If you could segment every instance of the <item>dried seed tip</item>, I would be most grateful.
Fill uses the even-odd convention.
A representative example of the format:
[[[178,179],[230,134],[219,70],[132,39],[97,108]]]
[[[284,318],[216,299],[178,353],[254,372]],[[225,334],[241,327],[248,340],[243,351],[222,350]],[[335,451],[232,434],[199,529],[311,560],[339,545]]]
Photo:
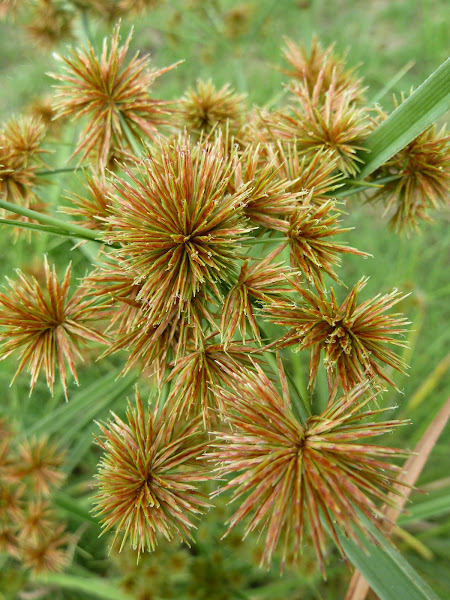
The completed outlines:
[[[404,298],[400,292],[395,291],[385,295],[379,295],[358,305],[357,296],[367,283],[367,278],[362,278],[354,287],[342,304],[338,305],[334,290],[330,289],[330,301],[319,287],[317,296],[294,282],[292,284],[302,299],[298,306],[286,305],[270,305],[265,310],[268,319],[291,329],[276,343],[277,347],[282,347],[296,345],[299,350],[310,349],[310,372],[309,387],[314,388],[321,353],[323,352],[329,387],[332,395],[336,393],[340,382],[344,391],[348,392],[356,385],[370,377],[374,378],[375,386],[380,379],[396,386],[378,364],[384,363],[403,373],[407,366],[399,355],[386,346],[391,345],[407,347],[407,343],[396,337],[406,334],[408,320],[400,314],[386,315],[382,314]]]
[[[131,37],[131,32],[123,46],[119,46],[120,27],[117,25],[109,43],[104,39],[102,55],[98,57],[90,46],[84,49],[72,49],[71,54],[63,59],[66,73],[62,74],[51,74],[52,77],[62,82],[57,88],[57,99],[55,106],[59,117],[71,116],[72,118],[87,117],[87,123],[80,136],[80,141],[73,155],[81,154],[81,160],[89,156],[93,157],[96,164],[104,168],[111,163],[112,156],[119,156],[124,153],[133,152],[133,145],[141,139],[154,139],[159,133],[159,127],[168,122],[167,118],[171,113],[167,102],[150,98],[149,88],[155,79],[176,65],[159,70],[149,70],[149,58],[135,56],[126,62],[127,54]]]
[[[221,298],[217,282],[224,281],[231,282],[236,276],[237,262],[242,256],[239,252],[239,244],[251,229],[245,222],[243,208],[249,193],[248,186],[243,186],[234,193],[229,193],[229,184],[233,174],[234,160],[224,156],[222,140],[191,145],[188,136],[180,136],[173,142],[162,140],[148,152],[144,160],[133,170],[125,169],[128,179],[119,178],[114,182],[115,192],[111,197],[109,224],[111,229],[108,239],[121,245],[121,249],[113,251],[127,271],[142,283],[136,300],[142,303],[150,323],[164,320],[176,306],[182,311],[199,292]]]
[[[58,368],[61,382],[67,399],[67,377],[66,364],[76,381],[75,361],[82,360],[81,347],[89,341],[102,343],[106,343],[105,337],[96,329],[90,326],[90,322],[98,318],[100,307],[95,306],[94,300],[86,299],[86,291],[81,285],[71,297],[69,293],[71,267],[67,268],[62,284],[58,279],[54,266],[50,267],[45,257],[44,266],[45,281],[41,284],[34,278],[29,278],[18,269],[18,282],[9,281],[9,294],[0,294],[0,337],[5,340],[0,346],[0,358],[4,358],[18,350],[20,361],[19,366],[13,379],[27,366],[31,374],[30,394],[34,388],[41,369],[45,370],[48,388],[53,392],[56,366]]]
[[[103,435],[98,441],[104,452],[100,461],[97,475],[98,491],[94,500],[96,514],[100,516],[104,532],[114,528],[116,532],[113,543],[123,533],[121,548],[128,539],[139,556],[144,550],[154,551],[159,534],[169,540],[177,536],[187,542],[191,539],[190,529],[195,527],[191,519],[208,506],[195,484],[210,478],[199,460],[207,446],[207,440],[200,427],[201,419],[197,417],[187,422],[180,421],[165,405],[160,412],[158,404],[147,416],[137,390],[135,406],[129,403],[125,422],[115,415],[112,421],[105,425],[100,425]]]
[[[218,432],[214,452],[210,454],[210,459],[218,462],[218,476],[235,477],[214,495],[233,489],[233,501],[241,500],[241,505],[228,522],[227,534],[240,522],[247,519],[246,534],[260,527],[267,530],[265,548],[261,562],[269,567],[277,544],[283,546],[283,564],[290,547],[297,561],[301,550],[304,529],[308,521],[315,549],[324,574],[325,533],[320,514],[325,516],[333,538],[339,547],[337,532],[342,530],[356,541],[356,530],[365,529],[358,515],[358,508],[379,527],[378,517],[382,516],[381,503],[396,504],[389,492],[394,492],[395,475],[401,468],[381,459],[403,457],[406,453],[398,449],[366,444],[364,440],[385,433],[404,422],[363,422],[367,416],[372,416],[375,412],[364,413],[363,408],[370,399],[366,382],[328,407],[321,415],[309,418],[303,428],[291,411],[289,397],[283,398],[273,384],[259,368],[257,373],[249,372],[233,389],[220,391],[225,408],[223,415],[233,432]]]

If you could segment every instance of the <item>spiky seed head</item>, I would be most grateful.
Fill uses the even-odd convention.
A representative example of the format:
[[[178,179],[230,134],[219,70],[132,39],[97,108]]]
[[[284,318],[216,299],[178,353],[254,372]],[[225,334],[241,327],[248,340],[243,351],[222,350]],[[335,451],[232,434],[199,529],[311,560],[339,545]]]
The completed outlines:
[[[259,367],[256,372],[248,372],[233,389],[217,389],[225,407],[224,417],[231,426],[231,431],[218,431],[214,450],[209,457],[218,463],[217,472],[220,477],[235,476],[212,496],[233,489],[233,501],[241,500],[241,505],[229,520],[226,535],[241,521],[247,520],[246,535],[258,527],[267,531],[265,547],[261,563],[270,566],[274,551],[279,543],[283,546],[283,566],[289,547],[293,545],[295,558],[299,557],[305,524],[308,519],[315,549],[324,575],[325,529],[321,519],[322,514],[333,538],[340,548],[337,531],[344,531],[346,535],[357,541],[357,531],[366,529],[358,514],[358,509],[378,527],[382,503],[395,504],[395,474],[401,471],[399,467],[390,463],[389,459],[405,456],[405,452],[395,448],[368,444],[366,440],[390,431],[405,422],[397,421],[373,422],[373,417],[384,411],[363,411],[371,397],[366,382],[336,401],[320,415],[310,417],[303,427],[292,412],[285,375],[281,372],[283,395]],[[372,417],[372,422],[363,422],[366,417]]]
[[[284,263],[270,264],[274,258],[279,255],[284,247],[280,246],[270,253],[262,260],[255,260],[252,264],[249,259],[243,263],[237,283],[231,287],[224,300],[222,308],[220,328],[225,351],[227,349],[237,328],[239,328],[244,345],[246,338],[247,324],[249,325],[252,335],[256,340],[261,341],[260,333],[255,313],[254,302],[269,304],[284,299],[284,295],[292,291],[291,287],[287,285],[287,280],[290,274],[290,270]]]
[[[18,551],[18,557],[21,561],[24,567],[30,569],[35,575],[58,572],[63,570],[70,562],[70,554],[67,548],[73,540],[72,536],[66,532],[65,525],[60,524],[45,533],[38,538],[30,538],[21,540]]]
[[[352,102],[351,95],[336,90],[336,84],[333,80],[325,98],[325,102],[321,104],[315,90],[311,95],[305,87],[297,86],[291,90],[294,102],[289,106],[289,110],[270,115],[268,125],[272,135],[277,139],[281,139],[291,143],[295,143],[301,152],[312,157],[317,151],[329,151],[336,160],[338,169],[346,176],[355,176],[359,169],[358,165],[361,161],[357,154],[358,151],[364,150],[363,143],[372,128],[367,109],[356,107]]]
[[[243,365],[250,369],[253,364],[250,355],[255,355],[256,349],[249,344],[253,341],[249,339],[247,345],[239,342],[230,342],[225,349],[223,344],[214,343],[214,339],[216,332],[208,336],[197,348],[191,342],[185,349],[185,356],[181,357],[172,365],[173,369],[168,377],[168,381],[173,381],[174,385],[168,400],[176,407],[177,414],[188,416],[201,414],[205,426],[209,427],[216,419],[216,412],[221,398],[215,392],[216,387],[220,385],[231,385]]]
[[[58,368],[61,382],[67,399],[67,366],[77,382],[75,366],[76,360],[82,360],[81,347],[89,341],[101,343],[106,343],[105,337],[96,329],[90,326],[90,322],[97,319],[100,308],[95,305],[93,299],[86,299],[86,291],[81,285],[71,297],[69,293],[71,270],[70,264],[61,284],[58,280],[54,266],[50,267],[45,256],[44,262],[45,282],[42,286],[34,277],[30,278],[18,270],[18,281],[14,282],[8,279],[9,289],[7,294],[0,294],[0,339],[4,340],[0,347],[0,359],[5,358],[16,351],[19,352],[20,362],[13,381],[26,365],[31,373],[30,394],[34,387],[41,369],[45,371],[48,386],[53,393],[56,366]]]
[[[86,118],[87,123],[80,135],[80,139],[74,154],[81,154],[81,160],[92,154],[104,168],[109,162],[111,154],[132,149],[133,141],[142,138],[151,140],[157,136],[161,125],[167,122],[167,118],[170,113],[167,102],[151,99],[149,92],[149,88],[155,79],[175,66],[159,70],[149,70],[149,58],[136,55],[126,62],[132,31],[123,46],[120,46],[120,29],[117,25],[109,44],[105,38],[101,57],[97,56],[90,45],[84,49],[73,49],[68,57],[59,57],[65,68],[65,74],[51,74],[53,78],[63,83],[57,89],[55,106],[59,117]]]
[[[191,145],[188,137],[180,136],[173,143],[163,140],[132,170],[124,167],[127,179],[117,177],[114,181],[115,192],[111,197],[111,215],[107,221],[111,228],[106,240],[122,245],[121,249],[111,251],[141,287],[136,299],[145,305],[149,322],[162,322],[176,305],[182,310],[200,292],[221,297],[218,281],[230,282],[235,276],[240,245],[250,230],[244,219],[244,207],[249,194],[249,185],[244,185],[234,193],[229,193],[229,185],[237,159],[234,155],[224,156],[221,140]]]
[[[17,480],[29,485],[33,493],[37,497],[47,497],[63,483],[65,477],[61,467],[64,461],[65,453],[53,443],[49,441],[48,437],[45,436],[38,439],[32,438],[21,443],[17,446],[14,467],[10,469],[11,477]]]
[[[97,440],[104,452],[100,461],[97,477],[98,489],[95,499],[95,512],[100,517],[104,533],[112,529],[116,530],[113,542],[122,534],[121,549],[128,538],[139,556],[144,550],[153,551],[159,535],[169,540],[178,537],[188,543],[192,536],[190,532],[194,525],[191,519],[208,506],[196,486],[198,482],[208,479],[204,468],[198,459],[206,449],[207,442],[200,428],[201,416],[182,423],[166,406],[161,408],[158,404],[146,416],[140,394],[136,390],[136,405],[128,404],[126,423],[113,413],[113,420],[106,425],[100,425],[103,436]]]
[[[242,126],[245,112],[244,95],[238,94],[229,88],[228,84],[217,90],[212,81],[198,81],[195,89],[190,87],[179,101],[182,123],[190,132],[198,134],[209,134],[214,129],[220,129],[227,126],[231,134],[237,134]]]
[[[361,101],[365,89],[362,85],[362,80],[355,75],[355,68],[345,68],[346,54],[340,58],[333,52],[334,44],[324,48],[315,35],[312,40],[310,54],[304,45],[296,45],[290,38],[285,38],[286,47],[283,51],[284,57],[292,68],[283,70],[286,74],[298,81],[298,85],[304,86],[311,95],[319,84],[319,92],[323,100],[326,92],[333,84],[340,93],[344,91],[351,96],[351,101]]]
[[[68,41],[73,39],[73,24],[75,12],[63,4],[46,0],[37,0],[33,5],[30,20],[25,26],[31,40],[44,49],[51,49],[63,41]]]
[[[407,296],[394,289],[390,294],[380,295],[357,305],[357,296],[366,285],[369,278],[362,278],[355,285],[344,301],[339,306],[333,288],[330,289],[330,300],[322,289],[318,288],[317,295],[305,289],[298,283],[293,281],[292,284],[300,296],[300,304],[272,304],[266,308],[267,318],[279,324],[290,328],[288,332],[274,344],[280,347],[295,345],[298,350],[309,349],[310,353],[309,374],[309,388],[314,387],[322,352],[332,398],[341,382],[344,391],[348,392],[369,377],[376,383],[379,377],[395,387],[394,383],[378,363],[387,364],[403,374],[407,366],[401,357],[387,346],[392,345],[407,348],[407,343],[402,337],[406,334],[409,321],[399,313],[383,314],[389,309]]]
[[[417,229],[420,220],[431,221],[429,211],[436,209],[448,202],[450,187],[450,136],[445,134],[445,126],[438,132],[435,125],[426,130],[387,162],[380,170],[382,175],[396,175],[396,179],[388,183],[371,197],[371,201],[381,199],[385,204],[386,208],[385,212],[391,214],[390,222],[393,229],[397,231]]]
[[[340,227],[339,214],[335,201],[330,200],[318,205],[312,203],[313,191],[311,191],[301,205],[292,215],[289,222],[289,227],[286,233],[290,250],[290,258],[291,266],[301,270],[309,282],[313,283],[317,286],[323,286],[323,274],[327,274],[336,281],[341,282],[332,267],[341,263],[339,253],[348,253],[367,257],[366,253],[357,250],[344,244],[339,244],[331,240],[335,236],[346,232],[351,229]]]

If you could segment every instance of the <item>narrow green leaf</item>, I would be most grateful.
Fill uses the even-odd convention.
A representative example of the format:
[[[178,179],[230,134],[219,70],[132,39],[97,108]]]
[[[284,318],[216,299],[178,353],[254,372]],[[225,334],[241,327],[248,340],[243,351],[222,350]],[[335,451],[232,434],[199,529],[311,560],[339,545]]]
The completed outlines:
[[[66,445],[72,442],[76,437],[78,433],[88,422],[93,420],[97,414],[115,398],[126,390],[134,382],[134,376],[125,377],[118,384],[116,373],[106,375],[73,396],[68,403],[63,404],[37,421],[25,431],[18,435],[19,439],[35,435],[52,435],[58,433],[58,443]]]
[[[417,137],[426,129],[433,124],[450,109],[450,57],[384,121],[368,136],[363,145],[368,152],[363,152],[358,156],[365,163],[357,177],[362,180],[369,175]]]
[[[441,495],[438,497],[429,498],[408,508],[408,513],[399,517],[398,522],[401,526],[407,523],[413,522],[417,520],[441,516],[450,512],[450,494],[448,491],[446,495]]]
[[[91,514],[89,510],[84,507],[79,501],[73,499],[69,496],[65,494],[61,493],[57,493],[53,495],[52,500],[57,506],[82,520],[84,522],[88,522],[97,526],[99,526],[99,521]]]
[[[406,560],[366,517],[359,513],[364,525],[379,545],[370,542],[360,534],[359,538],[364,550],[363,550],[354,542],[348,539],[343,534],[337,533],[347,558],[364,577],[381,600],[440,600],[437,595]]]
[[[77,576],[62,574],[51,574],[43,575],[32,576],[31,580],[47,586],[54,586],[65,589],[77,590],[86,594],[88,598],[98,598],[108,600],[133,600],[133,597],[121,590],[117,582],[104,580],[98,577],[81,578]]]

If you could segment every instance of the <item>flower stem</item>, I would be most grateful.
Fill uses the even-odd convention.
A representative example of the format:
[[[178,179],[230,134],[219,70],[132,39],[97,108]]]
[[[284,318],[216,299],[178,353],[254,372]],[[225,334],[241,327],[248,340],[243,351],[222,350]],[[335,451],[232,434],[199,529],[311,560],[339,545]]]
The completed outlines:
[[[77,171],[80,167],[68,167],[66,168],[62,168],[43,170],[37,171],[36,174],[38,176],[44,176],[62,173],[73,172]]]
[[[101,232],[96,232],[78,225],[69,223],[51,216],[2,200],[0,200],[0,207],[10,212],[38,221],[38,223],[49,226],[45,231],[56,234],[94,241],[103,244],[105,243]],[[18,225],[14,221],[10,221],[5,218],[6,224],[13,224]]]

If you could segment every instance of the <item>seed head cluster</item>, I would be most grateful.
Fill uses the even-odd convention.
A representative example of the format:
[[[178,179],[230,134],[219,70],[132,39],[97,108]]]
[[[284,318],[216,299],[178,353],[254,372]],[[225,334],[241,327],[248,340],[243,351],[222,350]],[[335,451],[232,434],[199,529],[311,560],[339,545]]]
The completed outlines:
[[[56,266],[33,267],[33,275],[19,270],[0,295],[0,360],[15,355],[20,359],[14,380],[27,368],[32,392],[42,372],[52,394],[58,373],[66,399],[79,362],[89,363],[101,343],[99,368],[133,377],[153,390],[148,407],[138,392],[127,408],[115,406],[110,421],[99,423],[101,456],[96,477],[95,517],[121,550],[129,542],[138,555],[153,550],[162,539],[192,543],[197,519],[209,506],[207,495],[231,494],[234,511],[224,535],[243,525],[246,535],[258,529],[265,540],[260,562],[269,567],[273,560],[299,559],[304,538],[312,545],[324,575],[330,537],[342,552],[340,533],[358,542],[358,530],[369,536],[362,514],[378,527],[386,504],[395,506],[404,451],[371,440],[394,431],[404,422],[382,419],[383,409],[373,409],[385,383],[395,388],[408,367],[398,349],[406,348],[407,318],[391,309],[404,304],[405,294],[396,290],[379,293],[359,274],[351,291],[342,292],[346,277],[338,272],[350,253],[356,262],[369,254],[352,246],[352,228],[345,226],[347,199],[364,158],[364,143],[377,123],[377,110],[365,106],[363,82],[334,51],[313,40],[310,52],[287,39],[284,54],[288,64],[285,106],[247,109],[241,93],[200,80],[174,103],[152,98],[152,83],[173,67],[150,70],[148,56],[130,55],[131,33],[121,41],[119,24],[99,52],[89,43],[60,55],[55,97],[45,111],[61,126],[46,137],[48,123],[35,117],[15,118],[0,128],[0,197],[3,221],[12,226],[11,206],[40,209],[40,189],[49,172],[46,141],[66,130],[68,120],[79,122],[82,129],[70,160],[78,160],[77,175],[66,175],[73,187],[63,193],[61,229],[57,229],[56,206],[49,207],[44,230],[93,240],[80,246],[74,265],[59,279],[60,245],[51,249]],[[0,549],[37,573],[58,570],[70,562],[68,547],[75,542],[55,516],[52,494],[63,483],[61,450],[45,437],[29,437],[18,445],[0,420]],[[370,200],[384,200],[395,228],[414,226],[442,203],[448,190],[449,137],[431,127],[382,166],[368,185]],[[70,37],[75,30],[65,3],[43,3],[61,11],[53,20],[42,16],[31,33],[42,42]],[[153,1],[80,2],[74,3],[83,11],[111,21],[124,13],[141,14],[158,4]],[[320,408],[314,390],[322,360],[330,392]],[[297,391],[291,372],[308,371],[308,389]],[[243,13],[229,11],[230,35],[235,35]],[[27,215],[19,225],[39,228]]]

